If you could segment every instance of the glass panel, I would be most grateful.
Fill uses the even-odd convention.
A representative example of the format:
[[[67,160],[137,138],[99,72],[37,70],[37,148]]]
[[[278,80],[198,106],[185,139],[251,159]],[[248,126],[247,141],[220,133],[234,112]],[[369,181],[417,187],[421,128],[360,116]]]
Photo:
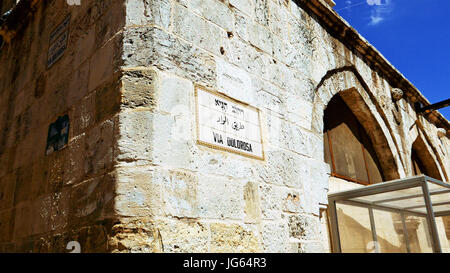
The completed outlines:
[[[385,211],[377,210],[373,210],[378,243],[380,248],[381,253],[407,253],[406,240],[405,235],[403,231],[403,225],[401,215],[398,213],[394,213]]]
[[[427,182],[428,188],[430,192],[430,193],[436,191],[444,190],[448,190],[450,186],[450,185],[446,184],[447,183],[441,182],[445,185],[447,185],[447,187],[440,184],[428,181]]]
[[[384,179],[381,172],[381,167],[374,149],[370,140],[366,132],[361,127],[360,132],[360,133],[362,141],[364,148],[364,154],[367,165],[367,170],[369,174],[369,179],[371,184],[374,184],[379,183],[384,181]]]
[[[434,213],[444,212],[446,211],[450,211],[450,204],[446,204],[448,205],[433,206],[433,209]]]
[[[368,202],[378,202],[390,199],[397,198],[401,198],[406,196],[410,196],[423,195],[421,187],[415,187],[413,188],[405,189],[401,190],[386,192],[383,193],[370,195],[356,198],[353,198],[352,200]],[[379,204],[383,205],[383,202]]]
[[[390,206],[402,208],[413,207],[417,206],[421,206],[425,207],[425,202],[424,197],[419,197],[407,199],[394,201],[382,203],[382,205],[386,206]]]
[[[375,252],[369,216],[368,209],[364,208],[346,205],[337,203],[336,206],[340,239],[342,252],[345,253],[366,253]]]
[[[444,193],[440,194],[432,194],[431,197],[432,203],[436,203],[449,202],[450,200],[450,193]]]
[[[411,211],[420,213],[425,214],[427,213],[427,211],[426,207],[420,207],[422,208],[408,209]]]
[[[443,222],[444,227],[445,237],[444,239],[441,239],[441,241],[447,239],[447,246],[448,244],[450,248],[450,216],[443,216],[445,217],[441,217],[441,218]],[[450,253],[448,246],[445,250],[446,253]]]
[[[438,231],[440,241],[443,254],[444,253],[450,253],[450,230],[448,225],[450,221],[449,222],[450,219],[447,217],[437,217],[436,219],[436,223]]]
[[[422,217],[411,216],[407,215],[405,220],[411,253],[433,253],[432,248],[430,234],[426,218]]]

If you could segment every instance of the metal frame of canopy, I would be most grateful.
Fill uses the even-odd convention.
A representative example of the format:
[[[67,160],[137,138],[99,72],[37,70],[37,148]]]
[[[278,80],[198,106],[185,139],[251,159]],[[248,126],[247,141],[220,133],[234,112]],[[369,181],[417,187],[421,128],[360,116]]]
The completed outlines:
[[[442,252],[435,217],[450,216],[450,185],[441,181],[425,176],[417,176],[408,178],[395,180],[331,194],[328,195],[329,203],[329,213],[331,228],[332,246],[333,252],[338,253],[342,252],[339,231],[338,218],[336,204],[344,204],[368,209],[372,235],[375,242],[377,241],[376,229],[373,214],[373,209],[398,213],[402,216],[403,231],[406,233],[405,214],[418,216],[427,218],[433,252],[438,253]],[[408,253],[409,251],[408,241],[406,242]],[[418,201],[423,199],[423,203],[418,204]]]

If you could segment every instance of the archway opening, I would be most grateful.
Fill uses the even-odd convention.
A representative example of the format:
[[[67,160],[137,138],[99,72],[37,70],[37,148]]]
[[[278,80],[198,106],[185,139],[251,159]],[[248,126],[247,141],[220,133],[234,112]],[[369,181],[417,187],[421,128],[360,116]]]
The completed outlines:
[[[364,128],[340,95],[336,94],[331,100],[325,110],[324,117],[324,141],[325,161],[331,166],[332,172],[332,176],[364,185],[372,184],[381,182],[385,180],[380,162],[374,148],[372,141]]]
[[[429,152],[423,139],[419,136],[415,141],[412,146],[411,161],[412,161],[413,173],[415,175],[419,175],[423,174],[441,181],[442,177],[437,166],[436,166],[435,162],[433,158]]]

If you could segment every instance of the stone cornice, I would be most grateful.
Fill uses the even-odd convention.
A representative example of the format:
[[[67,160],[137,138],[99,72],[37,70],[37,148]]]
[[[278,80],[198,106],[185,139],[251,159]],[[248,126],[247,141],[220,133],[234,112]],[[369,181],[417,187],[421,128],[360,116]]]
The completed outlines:
[[[365,39],[341,17],[337,14],[325,0],[294,0],[299,6],[319,21],[324,28],[333,36],[339,40],[351,50],[358,53],[362,56],[367,64],[374,69],[380,72],[393,87],[402,89],[412,103],[419,102],[425,107],[431,104],[410,81],[399,71],[373,46]],[[425,117],[439,128],[445,128],[449,137],[450,133],[450,124],[448,120],[437,111],[425,115]]]

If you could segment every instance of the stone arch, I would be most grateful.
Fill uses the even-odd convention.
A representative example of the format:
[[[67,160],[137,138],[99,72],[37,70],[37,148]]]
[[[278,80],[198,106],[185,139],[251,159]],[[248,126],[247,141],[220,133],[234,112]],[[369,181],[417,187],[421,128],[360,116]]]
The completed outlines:
[[[314,94],[312,124],[311,129],[318,134],[323,134],[323,122],[324,112],[328,104],[333,97],[339,93],[342,98],[351,109],[354,114],[369,136],[372,142],[381,165],[383,174],[387,180],[397,179],[405,176],[403,165],[398,155],[399,149],[386,118],[376,100],[361,76],[353,66],[349,66],[329,71],[324,77],[316,88]]]
[[[432,145],[426,133],[422,127],[418,124],[417,128],[418,134],[415,140],[411,143],[410,152],[415,151],[419,157],[425,168],[429,176],[439,180],[448,180],[447,174],[445,173],[442,161],[439,156],[436,149]]]

